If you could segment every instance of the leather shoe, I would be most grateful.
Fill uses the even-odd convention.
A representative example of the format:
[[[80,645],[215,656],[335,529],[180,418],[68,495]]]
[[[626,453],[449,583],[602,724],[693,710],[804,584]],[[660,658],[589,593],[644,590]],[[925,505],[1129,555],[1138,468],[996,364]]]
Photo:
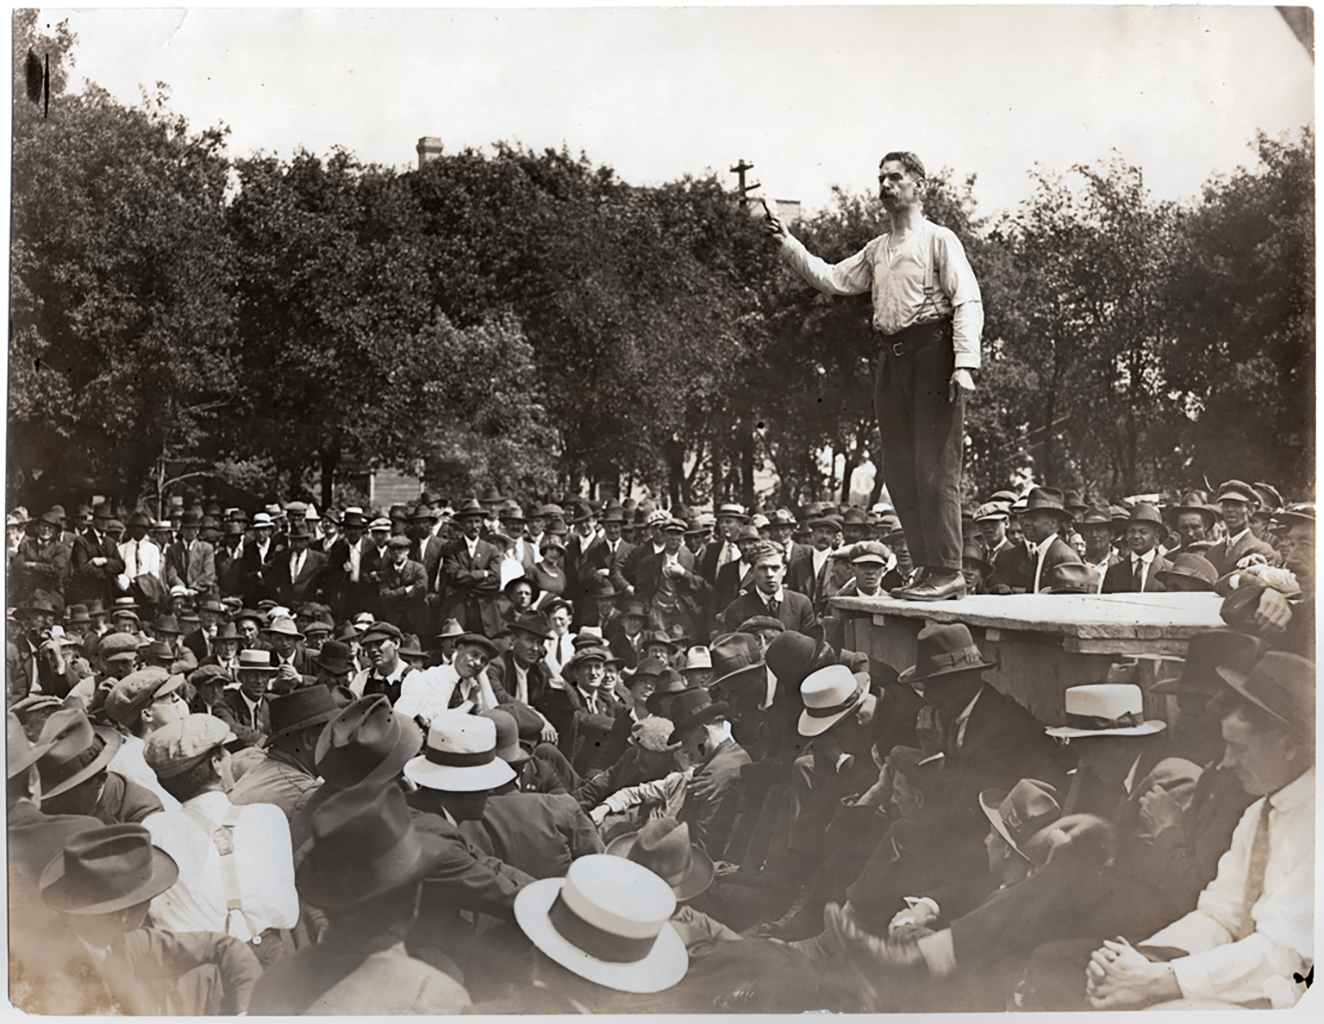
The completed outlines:
[[[906,583],[889,591],[890,595],[895,598],[904,599],[904,592],[924,583],[929,578],[930,572],[928,566],[921,566],[913,569]]]
[[[950,599],[960,599],[966,597],[966,584],[962,573],[956,572],[951,574],[941,573],[930,574],[923,583],[894,592],[893,596],[906,600],[919,601],[938,601]]]

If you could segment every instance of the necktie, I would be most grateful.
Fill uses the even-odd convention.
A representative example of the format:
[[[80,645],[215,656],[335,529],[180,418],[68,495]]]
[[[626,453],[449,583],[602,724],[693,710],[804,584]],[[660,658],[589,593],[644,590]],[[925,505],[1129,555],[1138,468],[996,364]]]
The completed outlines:
[[[1251,909],[1264,893],[1265,876],[1269,851],[1269,819],[1271,808],[1270,800],[1266,797],[1264,802],[1251,848],[1247,873],[1243,906],[1249,922]]]
[[[1133,588],[1134,592],[1140,592],[1143,590],[1144,576],[1144,562],[1140,559],[1135,559],[1133,569]]]
[[[778,615],[780,603],[775,596],[768,599],[767,606],[769,616],[774,617],[774,618]]]

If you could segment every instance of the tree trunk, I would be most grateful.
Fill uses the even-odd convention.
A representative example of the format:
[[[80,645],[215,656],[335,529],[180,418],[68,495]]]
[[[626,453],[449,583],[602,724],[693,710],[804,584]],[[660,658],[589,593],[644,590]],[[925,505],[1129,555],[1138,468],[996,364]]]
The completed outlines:
[[[322,508],[326,509],[333,506],[334,500],[335,475],[340,459],[340,452],[338,446],[329,446],[319,451],[320,472],[321,478],[320,485]]]
[[[755,495],[754,480],[754,434],[752,424],[747,420],[741,420],[738,447],[741,503],[747,508],[753,508]]]

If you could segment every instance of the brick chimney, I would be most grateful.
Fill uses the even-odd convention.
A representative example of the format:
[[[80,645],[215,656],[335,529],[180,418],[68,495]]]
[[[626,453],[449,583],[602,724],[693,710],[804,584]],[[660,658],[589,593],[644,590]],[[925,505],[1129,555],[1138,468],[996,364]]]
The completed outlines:
[[[424,164],[440,156],[443,148],[441,138],[437,137],[426,136],[419,138],[416,148],[420,170]]]

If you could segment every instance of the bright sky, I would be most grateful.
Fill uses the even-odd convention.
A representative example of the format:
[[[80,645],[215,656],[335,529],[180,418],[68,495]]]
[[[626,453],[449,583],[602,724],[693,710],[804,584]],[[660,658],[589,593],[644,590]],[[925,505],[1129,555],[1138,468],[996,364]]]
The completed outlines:
[[[209,9],[47,10],[43,20],[68,19],[77,36],[75,84],[85,75],[128,103],[159,79],[171,87],[171,107],[198,128],[221,121],[232,127],[231,155],[262,150],[288,158],[298,145],[323,155],[339,143],[367,161],[412,166],[419,136],[440,135],[448,152],[508,139],[538,149],[565,145],[637,184],[657,183],[714,169],[734,184],[727,169],[743,157],[770,194],[824,207],[834,183],[859,192],[875,188],[877,160],[888,149],[914,149],[930,167],[977,173],[980,208],[987,213],[1029,196],[1027,170],[1038,163],[1056,171],[1106,158],[1113,148],[1144,170],[1149,188],[1159,198],[1190,199],[1208,176],[1253,162],[1247,144],[1258,127],[1274,134],[1313,122],[1313,62],[1272,7],[879,7],[875,6],[534,10]]]

